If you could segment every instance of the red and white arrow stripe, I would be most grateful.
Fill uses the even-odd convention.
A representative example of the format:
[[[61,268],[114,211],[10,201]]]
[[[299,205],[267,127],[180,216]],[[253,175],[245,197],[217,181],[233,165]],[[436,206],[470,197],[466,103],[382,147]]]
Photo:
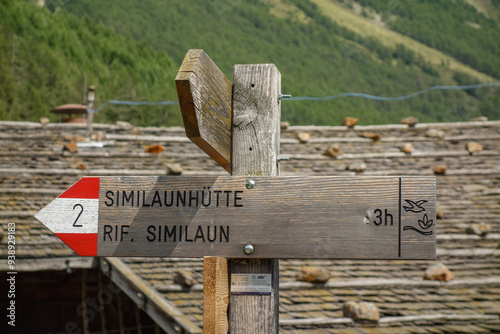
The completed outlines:
[[[40,211],[34,216],[77,253],[82,256],[96,256],[97,252],[98,219],[99,205],[99,191],[100,179],[97,177],[84,177],[77,182]]]

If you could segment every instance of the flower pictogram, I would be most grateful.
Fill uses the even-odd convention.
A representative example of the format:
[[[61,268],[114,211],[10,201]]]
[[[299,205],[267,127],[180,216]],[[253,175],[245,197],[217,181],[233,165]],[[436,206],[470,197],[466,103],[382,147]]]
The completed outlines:
[[[418,220],[419,225],[421,228],[425,230],[431,228],[433,224],[433,220],[429,220],[427,214],[425,214],[422,220]]]

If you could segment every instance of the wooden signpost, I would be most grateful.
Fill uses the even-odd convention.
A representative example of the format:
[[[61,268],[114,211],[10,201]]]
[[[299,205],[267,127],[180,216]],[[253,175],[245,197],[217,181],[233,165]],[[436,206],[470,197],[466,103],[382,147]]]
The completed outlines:
[[[158,177],[84,177],[34,216],[82,256],[152,256],[186,258],[221,256],[228,258],[269,258],[390,259],[435,259],[434,177],[383,177],[365,178],[325,177],[186,177],[162,176]],[[254,251],[245,250],[251,246]]]
[[[34,216],[81,256],[120,256],[205,257],[204,272],[204,333],[278,333],[279,258],[372,259],[436,259],[436,185],[434,177],[279,177],[280,97],[280,73],[273,64],[235,65],[232,85],[202,50],[189,50],[179,71],[176,81],[187,136],[233,176],[214,177],[83,177]]]

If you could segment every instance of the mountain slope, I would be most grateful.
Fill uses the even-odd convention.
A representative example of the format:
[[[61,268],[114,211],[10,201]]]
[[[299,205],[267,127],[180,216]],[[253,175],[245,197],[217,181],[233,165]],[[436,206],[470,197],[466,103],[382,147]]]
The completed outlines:
[[[316,4],[308,0],[267,0],[237,1],[215,0],[209,1],[193,0],[188,2],[180,0],[163,1],[155,0],[108,2],[93,0],[81,0],[77,2],[70,2],[60,9],[80,15],[87,15],[113,28],[118,32],[167,51],[179,66],[188,48],[203,48],[229,78],[233,65],[237,63],[276,63],[282,74],[282,85],[284,92],[297,96],[326,96],[344,92],[360,92],[384,96],[395,96],[404,95],[434,85],[449,85],[478,83],[489,78],[467,67],[461,67],[464,74],[444,59],[443,64],[434,64],[425,57],[399,43],[384,45],[377,36],[367,36],[341,26],[325,15]],[[499,118],[499,113],[494,107],[499,101],[497,88],[475,92],[449,91],[432,92],[412,100],[386,103],[354,98],[344,98],[331,101],[286,101],[283,105],[283,118],[295,124],[336,124],[347,115],[361,118],[362,123],[396,123],[404,116],[412,114],[426,121],[441,121],[464,120],[483,114],[491,118]]]
[[[48,112],[55,106],[68,103],[82,103],[84,94],[88,85],[96,85],[97,106],[109,99],[140,100],[155,100],[176,99],[176,94],[172,79],[176,72],[172,61],[164,51],[156,51],[147,45],[116,34],[113,30],[86,17],[81,19],[65,12],[52,13],[45,9],[23,1],[6,0],[0,3],[0,120],[26,120],[37,121],[42,115],[57,119]],[[96,115],[96,121],[112,121],[121,119],[144,125],[161,122],[179,124],[181,120],[179,113],[171,107],[163,107],[137,108],[124,106],[106,107],[106,113]]]
[[[281,71],[283,92],[298,96],[326,96],[346,92],[360,92],[383,96],[400,96],[435,85],[471,84],[487,80],[472,61],[459,71],[452,60],[435,61],[446,51],[421,53],[425,46],[412,47],[400,34],[390,30],[390,39],[378,34],[367,34],[366,30],[375,30],[374,26],[367,25],[365,31],[356,30],[356,25],[340,24],[336,18],[310,0],[260,0],[240,1],[218,0],[175,0],[109,1],[85,0],[73,1],[47,0],[43,9],[24,1],[5,0],[0,6],[0,118],[11,120],[37,120],[55,106],[66,103],[80,103],[87,85],[97,85],[97,107],[109,99],[141,101],[177,100],[173,81],[181,61],[189,48],[203,48],[231,80],[232,66],[237,63],[275,63]],[[468,91],[434,91],[410,100],[395,102],[380,102],[358,98],[341,98],[325,101],[283,101],[282,118],[294,124],[337,124],[347,115],[360,118],[362,124],[398,123],[402,117],[412,114],[427,122],[466,120],[480,115],[499,120],[500,88],[485,88]],[[182,125],[178,106],[107,106],[95,116],[97,121],[127,120],[139,125]],[[408,22],[408,14],[385,15],[378,0],[339,1],[335,2],[349,9],[350,2],[362,11],[351,22],[375,21],[389,29]],[[470,24],[486,28],[488,18],[476,15],[478,11],[459,0],[461,16],[472,17]],[[495,51],[486,45],[480,50],[487,66],[495,65]],[[489,38],[473,34],[463,36],[468,42],[472,37],[483,42]],[[407,2],[395,2],[402,13],[406,13]],[[423,4],[425,8],[433,8],[428,1],[420,0],[411,3]],[[444,15],[449,25],[457,24],[452,17]],[[453,0],[435,1],[439,6]],[[492,24],[491,28],[493,38],[497,32]],[[455,42],[458,37],[449,32]],[[433,17],[428,12],[423,18]]]
[[[485,82],[496,81],[496,79],[487,74],[481,72],[472,67],[461,62],[449,55],[435,48],[430,47],[408,36],[392,30],[385,24],[379,20],[370,19],[361,15],[357,15],[354,10],[350,10],[344,7],[340,4],[331,0],[312,0],[321,10],[324,15],[329,17],[335,22],[363,36],[372,37],[376,38],[389,47],[395,47],[400,44],[420,55],[428,62],[436,67],[444,63],[448,65],[441,71],[453,73],[457,71],[462,72],[481,82]],[[361,11],[364,9],[358,6],[356,11]],[[376,12],[372,12],[370,16],[375,17]]]
[[[389,28],[433,48],[438,49],[471,67],[493,77],[500,78],[500,29],[499,22],[484,15],[484,11],[488,9],[493,14],[500,10],[500,1],[482,1],[480,7],[478,1],[451,0],[428,0],[388,2],[384,0],[313,0],[324,5],[333,1],[344,4],[344,6],[353,8],[367,18],[377,17]],[[333,12],[329,11],[330,16],[335,16]]]

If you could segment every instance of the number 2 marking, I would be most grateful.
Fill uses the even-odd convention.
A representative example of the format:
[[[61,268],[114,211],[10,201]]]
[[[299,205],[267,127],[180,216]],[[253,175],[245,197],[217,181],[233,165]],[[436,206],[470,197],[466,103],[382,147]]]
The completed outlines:
[[[74,208],[80,207],[81,209],[81,210],[78,215],[73,224],[73,227],[84,227],[80,224],[76,224],[80,217],[83,212],[83,206],[80,204],[75,204],[73,208],[74,211],[76,209]]]

